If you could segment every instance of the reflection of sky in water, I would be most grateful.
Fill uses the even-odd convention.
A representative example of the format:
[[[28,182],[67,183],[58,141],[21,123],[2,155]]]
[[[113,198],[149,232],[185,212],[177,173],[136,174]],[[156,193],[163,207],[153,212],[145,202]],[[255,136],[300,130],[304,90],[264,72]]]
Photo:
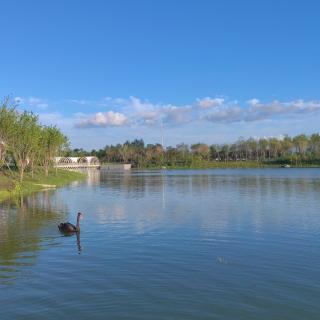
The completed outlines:
[[[88,185],[83,187],[87,195],[78,200],[78,204],[82,206],[101,223],[127,223],[142,231],[160,223],[181,225],[188,224],[195,224],[202,229],[218,232],[226,228],[252,228],[256,233],[267,227],[279,227],[284,228],[293,224],[300,227],[309,228],[314,225],[309,222],[317,218],[313,213],[313,206],[319,203],[317,195],[320,189],[319,180],[312,178],[277,176],[278,172],[270,171],[276,173],[274,177],[265,175],[257,176],[245,176],[241,174],[221,175],[215,173],[208,175],[200,174],[188,175],[179,173],[175,175],[169,172],[169,175],[157,172],[144,175],[138,172],[132,174],[128,173],[121,173],[103,172],[100,189],[91,189],[92,185],[96,185],[97,177],[101,172],[97,170],[92,183],[89,178]]]
[[[18,305],[24,310],[46,310],[47,319],[54,319],[58,316],[49,309],[54,305],[64,310],[72,309],[78,319],[84,319],[90,314],[94,320],[102,315],[116,318],[121,308],[138,319],[143,313],[149,320],[155,313],[162,319],[172,316],[176,319],[196,319],[187,315],[194,314],[204,319],[237,318],[240,309],[246,319],[269,319],[279,315],[292,319],[315,319],[318,313],[319,287],[315,280],[319,278],[318,264],[320,216],[320,170],[266,169],[257,170],[134,171],[130,172],[90,171],[87,181],[75,183],[64,188],[37,194],[19,201],[2,203],[0,210],[0,286],[7,282],[8,295],[0,294],[0,299],[8,303],[0,313],[0,319],[10,314],[12,319],[19,313],[10,304]],[[74,224],[78,210],[85,214],[81,224],[81,241],[75,237],[62,237],[57,230],[57,223],[68,220]]]

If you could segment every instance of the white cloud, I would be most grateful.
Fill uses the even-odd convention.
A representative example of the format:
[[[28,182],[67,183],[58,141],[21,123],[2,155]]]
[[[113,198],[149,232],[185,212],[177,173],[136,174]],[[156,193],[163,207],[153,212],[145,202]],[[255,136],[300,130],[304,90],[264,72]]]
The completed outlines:
[[[161,122],[160,120],[166,123],[170,123],[170,124],[186,122],[190,119],[189,115],[192,110],[191,106],[181,105],[183,106],[178,106],[170,104],[164,104],[160,103],[154,104],[148,101],[142,101],[138,98],[131,96],[126,106],[126,109],[131,118],[134,123],[150,125]]]
[[[88,128],[93,127],[134,125],[143,126],[148,126],[157,125],[161,121],[168,126],[185,123],[193,121],[206,121],[220,123],[252,122],[269,119],[274,119],[286,116],[291,117],[299,115],[314,113],[320,111],[320,101],[311,101],[297,100],[286,102],[280,102],[276,100],[269,103],[262,103],[256,98],[246,101],[247,104],[241,105],[237,100],[227,101],[223,98],[212,98],[208,97],[196,99],[195,104],[185,105],[175,105],[171,104],[155,103],[132,96],[126,99],[122,98],[113,99],[109,97],[96,101],[96,105],[112,110],[99,112],[93,115],[82,115],[77,122],[77,127]]]
[[[206,98],[197,99],[197,105],[201,108],[205,109],[209,108],[224,105],[222,104],[226,101],[225,100],[224,98],[216,98],[204,97]]]
[[[127,125],[128,121],[127,117],[124,114],[112,111],[107,111],[109,112],[99,112],[93,115],[89,116],[82,116],[82,119],[75,125],[80,128],[97,127],[119,126],[122,126]]]
[[[28,103],[32,106],[42,109],[44,109],[48,107],[48,106],[47,102],[44,102],[46,101],[40,98],[32,97],[31,96],[28,100]]]
[[[157,103],[131,96],[128,98],[117,98],[107,97],[97,100],[74,99],[66,101],[85,106],[90,105],[100,112],[93,113],[74,114],[67,117],[69,123],[72,121],[75,126],[79,128],[104,127],[122,127],[120,126],[146,127],[159,126],[161,120],[168,127],[189,123],[202,122],[224,123],[257,122],[264,120],[279,120],[298,119],[313,114],[320,113],[320,101],[314,100],[306,101],[302,99],[281,102],[277,100],[265,103],[256,98],[251,99],[242,104],[236,100],[230,100],[223,98],[213,98],[209,97],[199,98],[190,104],[174,105],[174,104],[158,102]],[[28,106],[32,108],[45,109],[48,105],[47,101],[41,98],[31,97],[21,97],[17,96],[13,100],[24,108]],[[57,117],[53,109],[53,113],[43,113],[42,118],[48,123],[51,116],[53,122],[63,123],[63,119]]]
[[[106,97],[94,100],[66,100],[58,102],[50,102],[50,112],[37,109],[42,103],[47,104],[47,100],[33,97],[17,97],[13,98],[22,108],[30,109],[38,113],[40,122],[47,125],[56,124],[70,139],[72,143],[78,146],[89,146],[100,147],[107,143],[122,142],[133,137],[140,137],[151,143],[160,140],[160,122],[162,121],[165,127],[165,140],[167,144],[178,143],[182,141],[189,143],[201,141],[209,143],[231,141],[240,136],[267,135],[278,135],[287,133],[292,135],[304,132],[309,134],[317,130],[320,117],[320,101],[299,99],[290,101],[275,101],[264,102],[254,98],[248,101],[240,102],[234,99],[205,97],[196,99],[189,104],[174,104],[152,101],[132,96],[128,98],[116,98]],[[77,109],[83,113],[71,113],[67,106],[74,102],[73,110]],[[94,128],[108,128],[108,137],[101,135],[101,131]],[[92,128],[90,134],[79,133],[79,128]]]
[[[243,118],[243,110],[238,106],[234,106],[230,107],[225,107],[217,109],[210,113],[206,115],[202,118],[211,122],[237,122],[242,120]]]
[[[164,121],[170,124],[179,123],[183,123],[188,122],[192,120],[192,107],[190,106],[170,106],[168,107],[163,109]]]
[[[32,96],[30,97],[25,98],[17,96],[17,97],[14,98],[15,103],[19,104],[20,106],[31,107],[31,108],[34,107],[38,109],[45,109],[49,106],[48,105],[47,101],[41,98],[33,97]]]
[[[258,99],[254,98],[249,100],[248,99],[247,103],[252,106],[254,106],[258,104],[259,104],[260,101]]]
[[[177,106],[169,104],[157,103],[153,103],[147,100],[142,100],[139,98],[131,96],[127,99],[119,98],[113,99],[108,97],[108,107],[113,109],[115,112],[115,108],[127,116],[129,124],[140,125],[152,125],[160,122],[161,119],[164,122],[176,123],[186,121],[186,114],[191,110],[189,106]]]
[[[130,116],[131,122],[138,124],[144,124],[151,125],[159,121],[162,117],[162,111],[165,105],[151,103],[148,101],[142,101],[139,98],[131,96],[129,99],[125,100],[121,99],[121,103],[124,107],[125,112]]]
[[[69,137],[73,147],[99,148],[106,144],[119,143],[132,138],[142,138],[149,143],[160,142],[160,121],[164,123],[164,137],[166,145],[172,145],[179,142],[194,143],[201,141],[208,143],[234,141],[240,136],[248,137],[253,136],[279,136],[283,134],[295,135],[303,132],[307,134],[319,131],[320,111],[320,101],[299,99],[286,101],[275,100],[264,102],[255,97],[247,101],[240,102],[234,99],[205,97],[196,99],[188,104],[178,104],[151,101],[132,96],[128,98],[119,98],[105,97],[93,100],[79,99],[52,101],[32,96],[27,97],[15,96],[14,101],[20,110],[31,110],[37,113],[42,124],[51,125],[56,125]],[[108,128],[108,135],[101,135],[101,130],[95,128]],[[91,128],[91,133],[79,132],[79,128],[87,129]],[[83,112],[74,114],[74,110]]]
[[[282,116],[291,117],[311,114],[320,112],[320,101],[310,101],[298,100],[286,102],[280,102],[276,100],[269,103],[261,103],[256,98],[249,101],[249,107],[240,107],[240,105],[223,106],[214,110],[213,112],[206,114],[203,118],[213,122],[240,122],[238,121],[250,122],[269,119],[274,119],[284,117]]]
[[[76,99],[68,99],[65,101],[80,105],[87,105],[92,103],[92,101],[81,99],[80,100]]]

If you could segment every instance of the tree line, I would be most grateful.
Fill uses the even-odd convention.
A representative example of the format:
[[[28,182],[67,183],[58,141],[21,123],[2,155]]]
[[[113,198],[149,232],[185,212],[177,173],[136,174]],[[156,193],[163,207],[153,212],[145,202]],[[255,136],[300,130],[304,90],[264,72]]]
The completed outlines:
[[[49,168],[52,164],[53,157],[57,155],[59,151],[67,146],[68,140],[56,126],[47,126],[40,124],[37,116],[31,112],[27,111],[19,112],[11,103],[7,97],[1,104],[0,109],[0,162],[1,168],[9,167],[10,171],[12,166],[16,167],[19,173],[20,182],[22,182],[26,171],[30,171],[32,176],[36,167],[40,166],[44,169],[44,174],[47,176],[49,172]]]
[[[304,163],[315,163],[320,164],[320,137],[319,133],[315,133],[309,136],[302,134],[292,137],[286,135],[280,138],[273,137],[256,139],[252,138],[247,139],[241,138],[234,142],[229,144],[211,144],[199,143],[188,145],[184,143],[179,144],[174,147],[169,147],[163,148],[161,144],[145,144],[142,139],[137,139],[120,144],[114,145],[108,145],[104,148],[99,150],[92,150],[88,152],[82,149],[74,149],[68,151],[68,156],[78,156],[95,155],[103,162],[130,163],[137,168],[150,167],[170,166],[193,167],[202,166],[210,162],[252,161],[266,163],[283,163],[297,165]]]

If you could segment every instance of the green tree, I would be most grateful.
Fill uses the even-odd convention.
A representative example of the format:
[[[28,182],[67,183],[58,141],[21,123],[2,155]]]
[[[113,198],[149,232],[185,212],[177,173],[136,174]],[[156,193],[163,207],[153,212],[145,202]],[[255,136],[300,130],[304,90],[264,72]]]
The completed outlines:
[[[296,148],[297,152],[303,157],[307,149],[309,140],[308,141],[308,137],[304,134],[302,134],[295,136],[293,139],[293,143]]]
[[[63,135],[59,129],[55,126],[43,126],[41,132],[40,146],[41,154],[41,161],[44,168],[45,175],[48,176],[49,168],[52,163],[54,157],[58,155],[59,151],[68,144],[68,140],[66,136]]]
[[[15,133],[15,126],[17,119],[17,113],[14,107],[10,105],[10,101],[8,97],[6,98],[5,98],[1,104],[0,111],[0,137],[1,149],[0,164],[3,165],[5,160],[5,153],[11,148],[9,147],[11,140],[12,140]]]
[[[9,146],[14,158],[19,172],[20,182],[24,181],[23,180],[25,170],[30,162],[31,153],[34,149],[35,140],[37,135],[38,129],[38,117],[31,112],[24,111],[23,113],[17,115],[16,120],[13,126],[14,128],[14,132],[8,141],[8,146]]]
[[[258,144],[260,152],[260,155],[263,161],[264,160],[266,159],[266,156],[268,148],[268,140],[264,138],[260,138],[262,139],[259,139]]]
[[[315,155],[318,155],[320,151],[320,134],[318,133],[316,133],[311,135],[309,140],[310,148],[311,152]]]
[[[199,143],[191,145],[191,151],[194,155],[198,156],[201,160],[207,160],[209,159],[210,149],[208,145],[204,143]]]

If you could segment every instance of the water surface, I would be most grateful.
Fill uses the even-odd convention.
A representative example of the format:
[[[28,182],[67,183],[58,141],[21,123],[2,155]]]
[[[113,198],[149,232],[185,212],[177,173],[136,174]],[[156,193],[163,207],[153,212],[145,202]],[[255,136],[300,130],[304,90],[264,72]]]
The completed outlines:
[[[0,205],[0,319],[221,319],[320,319],[320,169],[257,169],[225,170],[112,172],[104,171],[90,171],[87,180],[53,191],[47,191]],[[85,217],[81,222],[81,237],[65,237],[58,232],[57,223],[68,220],[74,223],[77,211],[82,211]]]

